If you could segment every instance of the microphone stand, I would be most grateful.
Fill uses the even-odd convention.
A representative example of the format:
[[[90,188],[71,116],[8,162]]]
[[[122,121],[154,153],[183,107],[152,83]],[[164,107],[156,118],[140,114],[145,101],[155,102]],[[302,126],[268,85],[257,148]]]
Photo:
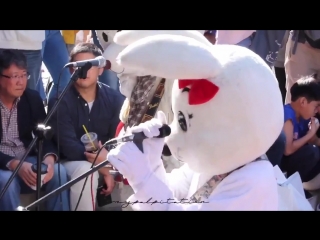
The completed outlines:
[[[51,197],[57,195],[66,190],[70,188],[75,184],[104,167],[109,164],[109,160],[106,160],[98,164],[90,169],[90,170],[75,178],[58,188],[41,198],[29,205],[25,207],[18,206],[17,211],[29,211],[28,209],[32,207],[39,206],[39,204],[47,200]],[[142,134],[138,134],[136,135],[126,136],[121,138],[122,143],[123,142],[127,142],[132,141],[142,153],[143,151],[143,147],[142,143],[143,141],[146,137]],[[101,149],[97,152],[98,156],[102,148],[106,148],[109,151],[115,147],[119,142],[115,139],[111,139],[103,145]],[[171,131],[168,125],[164,125],[167,127],[160,131],[160,135],[157,137],[163,137],[162,134],[167,136],[170,135]],[[121,174],[117,171],[111,171],[115,174]]]
[[[28,209],[32,207],[37,207],[43,202],[54,196],[59,194],[64,191],[70,188],[75,184],[92,174],[96,172],[100,169],[104,167],[109,164],[109,161],[106,160],[95,166],[85,173],[75,178],[58,188],[46,195],[27,206],[25,207],[21,207],[21,206],[17,208],[17,211],[29,211]]]
[[[50,131],[51,127],[45,125],[50,121],[53,114],[56,110],[66,93],[75,81],[76,82],[79,78],[85,79],[87,75],[87,71],[93,66],[89,61],[82,67],[78,67],[72,75],[68,84],[62,92],[55,103],[51,110],[42,124],[38,124],[35,132],[35,136],[29,145],[24,155],[10,177],[7,182],[0,194],[0,201],[8,189],[10,185],[25,161],[31,151],[36,143],[38,148],[37,161],[37,194],[36,198],[40,200],[41,188],[41,167],[43,152],[42,154],[44,138],[49,140],[52,136]],[[40,206],[39,204],[36,211],[40,211]]]

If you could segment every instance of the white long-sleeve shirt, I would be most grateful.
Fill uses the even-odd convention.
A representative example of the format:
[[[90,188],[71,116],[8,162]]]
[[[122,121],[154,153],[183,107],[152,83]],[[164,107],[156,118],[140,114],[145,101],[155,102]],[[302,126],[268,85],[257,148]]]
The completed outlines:
[[[45,39],[45,30],[0,30],[0,49],[9,49],[30,50],[38,50],[42,49],[42,43]]]
[[[253,34],[256,30],[217,30],[216,37],[216,44],[226,44],[235,45]]]
[[[276,180],[272,164],[268,161],[257,161],[248,164],[241,168],[233,172],[220,182],[208,198],[205,203],[187,203],[192,194],[204,184],[208,178],[200,174],[195,173],[189,169],[187,164],[178,169],[172,171],[168,176],[167,180],[162,179],[164,171],[162,169],[162,174],[158,173],[151,176],[138,191],[127,200],[132,206],[134,210],[175,210],[197,211],[202,210],[206,211],[227,210],[269,210],[273,211],[278,210],[278,193]],[[154,203],[155,200],[159,203]],[[181,202],[184,197],[185,200]]]

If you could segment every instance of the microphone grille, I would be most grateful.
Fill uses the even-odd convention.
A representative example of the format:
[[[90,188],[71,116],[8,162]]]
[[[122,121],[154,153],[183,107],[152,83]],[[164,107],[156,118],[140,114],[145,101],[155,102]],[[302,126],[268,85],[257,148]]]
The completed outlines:
[[[100,61],[99,62],[99,67],[102,68],[106,66],[106,60],[103,56],[100,56],[96,57],[96,60]]]
[[[166,124],[164,124],[160,129],[160,136],[158,137],[166,137],[170,135],[171,133],[171,128]]]

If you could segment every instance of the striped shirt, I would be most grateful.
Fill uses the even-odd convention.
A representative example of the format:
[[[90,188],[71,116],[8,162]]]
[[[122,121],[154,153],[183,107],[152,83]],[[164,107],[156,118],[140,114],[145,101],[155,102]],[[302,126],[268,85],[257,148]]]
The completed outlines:
[[[22,142],[19,138],[19,135],[17,119],[18,114],[17,113],[17,105],[20,99],[17,99],[14,104],[11,110],[9,109],[0,101],[1,118],[1,122],[3,130],[0,146],[0,151],[3,153],[13,157],[17,159],[21,159],[24,154],[26,150]]]

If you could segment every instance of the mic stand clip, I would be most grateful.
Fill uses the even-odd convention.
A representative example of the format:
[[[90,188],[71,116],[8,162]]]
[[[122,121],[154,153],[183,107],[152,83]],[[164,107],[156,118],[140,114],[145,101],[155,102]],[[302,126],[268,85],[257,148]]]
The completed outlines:
[[[52,134],[51,127],[49,126],[46,127],[44,124],[38,124],[35,132],[36,138],[36,143],[38,151],[37,160],[37,175],[36,194],[36,199],[39,199],[41,196],[41,185],[42,187],[41,178],[41,173],[43,157],[43,144],[45,139],[49,140],[52,138]],[[40,205],[37,206],[37,211],[40,211]]]

